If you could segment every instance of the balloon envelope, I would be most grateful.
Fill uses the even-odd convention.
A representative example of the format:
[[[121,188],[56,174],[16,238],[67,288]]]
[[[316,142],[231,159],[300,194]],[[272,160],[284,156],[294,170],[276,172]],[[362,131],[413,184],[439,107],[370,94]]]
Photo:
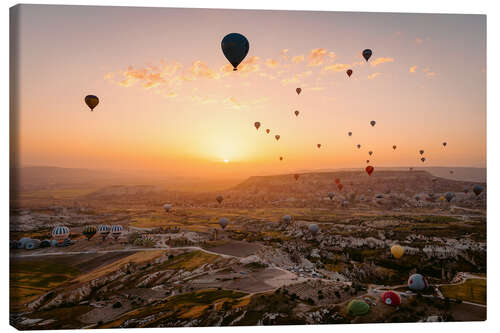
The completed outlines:
[[[261,125],[260,122],[255,122],[254,125],[257,130],[259,129]]]
[[[221,43],[221,47],[224,54],[227,59],[231,64],[233,66],[233,70],[236,71],[237,70],[237,66],[241,63],[248,53],[249,49],[249,43],[246,37],[238,33],[230,33],[224,37]]]
[[[404,248],[402,246],[398,245],[393,245],[391,248],[391,253],[393,256],[393,257],[397,259],[401,258],[404,253]]]
[[[270,133],[270,129],[266,129],[266,133],[269,134]]]
[[[310,224],[308,228],[311,233],[311,234],[316,235],[319,231],[320,230],[317,224]]]
[[[366,167],[365,170],[370,177],[372,173],[373,173],[374,169],[374,167],[369,165],[369,166]]]
[[[99,104],[99,100],[97,96],[93,95],[87,95],[84,100],[85,100],[86,105],[93,111],[94,108]]]
[[[370,120],[370,124],[373,128],[376,124],[376,121],[372,120],[371,122]]]
[[[473,192],[477,195],[475,196],[479,196],[482,193],[484,189],[483,187],[479,185],[475,185],[473,188]]]
[[[300,112],[297,110],[295,110],[294,113],[297,117],[298,116]]]
[[[222,229],[226,229],[224,228],[228,225],[229,221],[228,219],[223,217],[224,218],[219,219],[219,225],[220,225]]]
[[[278,141],[280,139],[280,135],[275,135],[275,139]]]
[[[299,94],[301,93],[302,89],[300,88],[296,88],[296,93]]]
[[[348,69],[346,72],[349,78],[351,76],[353,72],[352,69]]]
[[[427,288],[428,284],[425,278],[420,274],[414,274],[412,275],[411,275],[408,281],[408,285],[409,289],[416,291],[421,291]]]
[[[392,291],[387,291],[382,294],[382,301],[387,305],[394,306],[398,306],[401,304],[401,300],[400,296],[396,293]]]
[[[372,54],[372,50],[370,49],[365,49],[362,53],[363,56],[366,61],[368,61]]]
[[[223,197],[220,195],[219,194],[216,198],[216,200],[219,204],[223,201]]]

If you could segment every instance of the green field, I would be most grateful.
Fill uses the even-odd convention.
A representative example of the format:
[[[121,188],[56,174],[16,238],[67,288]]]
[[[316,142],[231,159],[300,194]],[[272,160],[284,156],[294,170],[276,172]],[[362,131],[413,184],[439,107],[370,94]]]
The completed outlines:
[[[449,285],[441,286],[440,289],[444,295],[446,297],[482,304],[486,304],[486,279],[467,279],[463,284]]]

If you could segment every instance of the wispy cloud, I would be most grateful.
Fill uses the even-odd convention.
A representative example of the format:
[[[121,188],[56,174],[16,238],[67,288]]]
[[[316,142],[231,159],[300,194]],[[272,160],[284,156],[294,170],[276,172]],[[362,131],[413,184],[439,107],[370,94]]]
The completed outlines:
[[[414,65],[416,66],[412,66],[409,68],[409,72],[412,73],[416,73],[416,71],[418,67],[419,66]]]
[[[374,79],[379,76],[383,74],[382,73],[376,72],[377,73],[373,73],[368,76],[369,81],[370,80]]]
[[[323,64],[326,56],[327,56],[327,50],[323,48],[317,48],[312,50],[308,56],[308,66],[319,66]]]
[[[380,64],[394,62],[394,59],[389,57],[380,57],[371,62],[371,66],[375,67],[376,66]]]

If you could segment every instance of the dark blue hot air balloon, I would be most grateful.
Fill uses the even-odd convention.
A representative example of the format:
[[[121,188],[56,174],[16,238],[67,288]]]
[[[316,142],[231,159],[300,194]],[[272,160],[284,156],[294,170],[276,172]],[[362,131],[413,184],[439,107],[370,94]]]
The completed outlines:
[[[365,49],[362,53],[362,55],[366,61],[368,61],[372,54],[372,50],[370,49]]]
[[[236,33],[230,33],[224,37],[221,43],[221,47],[223,52],[225,56],[232,65],[235,72],[237,70],[237,66],[241,63],[248,53],[249,49],[249,43],[246,37],[240,34]]]

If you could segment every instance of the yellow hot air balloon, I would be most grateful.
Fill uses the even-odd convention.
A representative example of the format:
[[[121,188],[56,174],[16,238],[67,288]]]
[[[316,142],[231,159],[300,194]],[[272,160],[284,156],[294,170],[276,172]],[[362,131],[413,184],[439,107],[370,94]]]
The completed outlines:
[[[94,108],[98,105],[99,101],[98,97],[94,95],[87,95],[85,98],[85,102],[89,108],[90,108],[92,112]]]
[[[398,245],[393,245],[391,248],[391,253],[393,256],[393,257],[397,259],[401,258],[404,253],[404,248],[402,246]]]

